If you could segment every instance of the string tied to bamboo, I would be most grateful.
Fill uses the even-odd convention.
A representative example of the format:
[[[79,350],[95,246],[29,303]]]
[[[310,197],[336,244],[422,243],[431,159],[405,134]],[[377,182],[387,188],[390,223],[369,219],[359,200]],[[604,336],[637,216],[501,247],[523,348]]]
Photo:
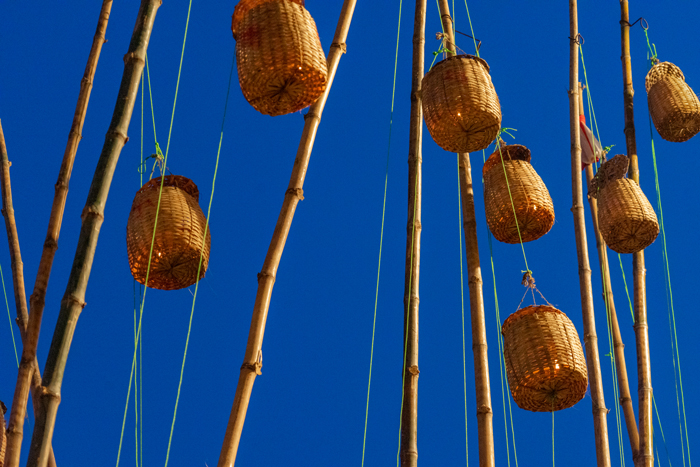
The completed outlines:
[[[206,228],[207,220],[198,202],[199,192],[196,184],[186,177],[175,175],[169,175],[152,179],[136,192],[127,224],[127,249],[130,268],[133,276],[140,283],[145,285],[148,274],[148,287],[164,290],[174,290],[188,287],[204,277],[209,259],[211,240],[210,229]],[[197,273],[199,267],[200,253],[202,251],[202,267],[198,278]],[[153,240],[153,249],[150,258],[150,272],[148,272],[149,256]]]
[[[282,115],[298,111],[314,103],[325,91],[328,79],[327,63],[314,20],[304,6],[304,0],[242,0],[235,6],[231,28],[236,44],[236,59],[240,84],[244,97],[255,109],[264,114],[274,116]]]
[[[619,253],[635,253],[641,251],[652,243],[659,234],[659,226],[656,214],[639,185],[631,179],[625,178],[629,163],[629,158],[624,155],[617,155],[608,161],[602,164],[589,186],[589,195],[598,199],[598,216],[600,232],[607,245],[613,250]]]
[[[562,312],[549,303],[541,292],[537,289],[532,271],[524,271],[522,283],[527,288],[523,300],[529,291],[533,293],[533,305],[518,310],[506,319],[502,326],[504,353],[508,381],[513,399],[520,408],[536,412],[551,412],[571,407],[584,397],[588,385],[587,370],[580,338],[571,320]],[[536,290],[547,304],[543,305],[536,304],[534,293]]]

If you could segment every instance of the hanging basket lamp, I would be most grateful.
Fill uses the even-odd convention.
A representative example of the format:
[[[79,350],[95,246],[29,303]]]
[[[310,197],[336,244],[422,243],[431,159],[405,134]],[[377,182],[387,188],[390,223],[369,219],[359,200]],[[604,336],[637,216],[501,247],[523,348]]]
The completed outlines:
[[[662,62],[654,65],[647,74],[645,83],[648,96],[649,111],[656,130],[663,139],[673,142],[685,142],[700,132],[700,102],[697,96],[686,82],[683,74],[677,66],[669,62]]]
[[[431,135],[437,144],[445,150],[460,153],[474,152],[487,148],[496,137],[501,126],[501,113],[500,104],[489,73],[489,66],[483,59],[470,55],[449,56],[437,64],[422,79],[422,105],[425,121]]]
[[[657,217],[651,205],[638,184],[634,181],[625,177],[630,159],[623,155],[617,155],[612,159],[602,164],[591,183],[589,187],[589,195],[598,199],[598,217],[600,232],[608,246],[613,250],[619,253],[636,253],[650,245],[658,237],[659,227]]]
[[[240,85],[245,98],[255,109],[266,115],[277,116],[298,111],[314,103],[324,93],[327,83],[327,64],[314,20],[304,6],[303,0],[241,0],[235,8],[232,20],[232,30],[236,43],[236,58]]]
[[[534,305],[518,310],[507,318],[502,327],[504,354],[508,381],[513,399],[520,408],[536,412],[548,412],[565,409],[574,405],[584,397],[588,384],[586,362],[578,334],[572,322],[562,311],[547,305]]]
[[[161,190],[161,177],[155,178],[146,183],[136,194],[127,223],[127,247],[129,263],[133,277],[141,284],[145,285],[152,239],[154,240],[147,287],[164,290],[174,290],[188,287],[204,276],[209,261],[211,238],[209,228],[204,238],[206,218],[198,203],[199,193],[195,183],[183,176],[169,175],[164,177],[156,230],[154,239],[154,230],[159,194]],[[199,278],[197,274],[199,267],[200,253],[202,253],[202,261]]]
[[[552,199],[544,183],[530,163],[531,157],[530,150],[522,145],[502,145],[488,158],[483,167],[484,199],[487,223],[494,237],[501,242],[514,244],[536,240],[547,233],[553,226],[555,218]]]

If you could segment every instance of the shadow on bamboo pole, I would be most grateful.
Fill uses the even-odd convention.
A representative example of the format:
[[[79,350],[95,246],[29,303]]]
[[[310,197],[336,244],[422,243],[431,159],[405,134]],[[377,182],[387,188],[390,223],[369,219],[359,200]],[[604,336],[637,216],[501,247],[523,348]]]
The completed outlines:
[[[41,379],[36,361],[36,354],[47,287],[54,257],[57,248],[70,177],[79,143],[82,137],[82,129],[86,114],[94,77],[102,46],[106,42],[105,34],[113,0],[104,0],[100,11],[98,23],[82,80],[73,120],[59,173],[45,241],[32,295],[30,299],[29,319],[26,323],[26,337],[23,335],[23,349],[15,392],[10,414],[7,448],[4,467],[17,467],[19,463],[28,392],[31,384],[32,399],[36,405],[36,389],[41,386]],[[48,465],[56,465],[52,453]],[[24,308],[26,312],[26,302]]]
[[[613,354],[620,397],[619,402],[622,407],[631,448],[633,455],[633,459],[636,459],[639,446],[639,438],[635,414],[630,391],[623,344],[613,296],[608,258],[606,245],[599,230],[597,199],[589,195],[588,198],[595,237],[600,267],[604,298],[607,305],[612,333],[614,353]],[[588,164],[585,169],[587,186],[589,186],[594,176],[592,164]],[[583,109],[582,88],[579,82],[579,116],[583,118]]]
[[[595,321],[590,267],[586,234],[582,188],[580,135],[578,102],[578,50],[579,42],[577,8],[577,0],[569,0],[570,16],[570,72],[569,93],[570,115],[572,192],[573,204],[571,209],[574,217],[575,236],[579,271],[579,277],[587,364],[590,380],[590,388],[593,410],[594,432],[598,467],[610,467],[611,463],[610,459],[607,420],[608,410],[605,406]]]
[[[17,318],[17,323],[20,330],[21,341],[26,345],[27,325],[27,307],[23,271],[23,266],[14,213],[9,169],[11,165],[8,155],[3,131],[0,123],[0,156],[1,170],[0,183],[2,187],[2,212],[5,219],[10,253]],[[5,467],[18,467],[21,447],[23,426],[26,410],[26,402],[31,388],[36,413],[38,406],[37,392],[41,386],[41,377],[37,360],[33,357],[25,362],[26,382],[20,394],[24,399],[21,412],[14,410],[14,401],[10,422],[5,438],[7,450],[0,459]],[[55,459],[51,448],[49,455],[49,467],[55,467]],[[5,431],[4,423],[1,428]]]
[[[145,61],[145,56],[157,11],[162,2],[158,0],[142,0],[128,51],[124,58],[124,70],[115,108],[82,215],[82,224],[77,247],[66,290],[63,298],[46,365],[39,409],[30,447],[27,467],[42,467],[46,465],[60,398],[60,392],[63,376],[72,339],[79,316],[85,305],[84,298],[97,244],[100,228],[104,219],[104,209],[119,155],[128,138],[127,134]]]
[[[427,0],[416,0],[414,24],[412,76],[409,140],[408,173],[408,215],[405,268],[404,321],[405,360],[403,364],[403,405],[401,411],[401,438],[400,453],[401,467],[416,467],[418,455],[417,443],[418,385],[419,368],[418,364],[419,348],[419,291],[422,195],[422,138],[423,120],[421,90],[421,85],[424,74],[425,49],[425,35]]]
[[[344,0],[338,23],[328,57],[328,82],[325,92],[309,109],[308,113],[304,116],[305,123],[289,183],[263,266],[258,276],[258,287],[245,354],[219,460],[218,467],[230,467],[234,465],[247,410],[256,376],[261,374],[262,362],[262,344],[272,291],[277,271],[298,202],[303,199],[303,184],[321,117],[342,55],[346,50],[346,40],[357,0]]]
[[[633,303],[635,322],[634,328],[636,340],[637,360],[639,411],[639,446],[638,455],[635,461],[635,466],[653,467],[652,394],[648,327],[647,316],[645,274],[646,276],[644,250],[633,254],[633,268],[634,282]],[[634,93],[632,79],[629,36],[629,6],[627,0],[621,0],[621,34],[624,108],[626,149],[630,162],[628,176],[639,185],[639,173],[634,120]]]
[[[473,186],[470,162],[468,153],[459,154],[459,176],[466,252],[472,331],[472,346],[474,361],[479,449],[479,467],[495,467],[493,428],[493,415],[490,391],[490,381],[488,369],[488,360],[484,305],[483,298],[483,284],[478,247]],[[453,35],[453,24],[447,0],[440,0],[439,4],[444,33],[447,37],[448,41],[445,47],[452,54],[456,53],[455,39]]]

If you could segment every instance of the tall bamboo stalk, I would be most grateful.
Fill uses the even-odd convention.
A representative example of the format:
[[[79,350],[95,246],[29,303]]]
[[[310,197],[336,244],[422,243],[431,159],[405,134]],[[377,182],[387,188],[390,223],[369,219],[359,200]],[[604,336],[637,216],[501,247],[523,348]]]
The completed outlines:
[[[20,332],[21,342],[26,343],[27,308],[23,272],[23,266],[14,213],[9,169],[11,165],[8,155],[3,131],[0,123],[0,158],[1,168],[0,183],[2,187],[2,211],[5,221],[11,259],[11,265],[17,317],[17,322]],[[22,436],[22,427],[26,411],[22,410],[21,418],[13,410],[6,436],[7,449],[3,458],[6,467],[16,467],[19,463],[19,452],[21,448]],[[25,362],[27,382],[23,389],[24,404],[25,409],[30,387],[36,411],[38,402],[36,395],[41,385],[41,377],[37,361],[35,357]],[[49,467],[55,467],[55,459],[51,448],[49,460]]]
[[[424,55],[427,0],[416,0],[414,24],[411,102],[409,140],[408,175],[408,214],[405,269],[404,324],[405,359],[403,370],[403,401],[401,423],[401,435],[400,458],[402,467],[416,467],[418,455],[417,446],[418,379],[419,373],[418,361],[419,339],[419,278],[420,262],[422,195],[422,135],[423,121],[421,87],[424,71],[425,53]]]
[[[589,374],[591,395],[593,410],[594,432],[598,467],[610,467],[611,463],[610,459],[607,423],[607,410],[605,405],[594,313],[592,286],[586,234],[582,191],[581,156],[578,98],[578,29],[577,0],[569,0],[570,14],[570,84],[569,92],[570,114],[572,192],[573,201],[572,210],[574,218],[575,236],[579,270],[579,276],[587,366]]]
[[[651,378],[645,278],[646,274],[644,252],[633,253],[633,271],[634,281],[633,304],[635,319],[635,330],[637,357],[639,421],[639,446],[638,455],[635,461],[635,466],[653,467],[652,389]],[[629,8],[627,0],[620,0],[621,12],[621,31],[623,82],[624,110],[625,126],[624,130],[626,142],[627,154],[630,160],[629,171],[629,177],[639,184],[639,174],[634,121],[634,93],[632,79],[629,36]]]
[[[346,40],[357,0],[344,0],[328,59],[328,82],[325,92],[310,108],[305,117],[305,123],[292,171],[290,180],[262,269],[258,276],[258,286],[244,360],[241,369],[231,412],[217,467],[230,467],[234,465],[247,410],[256,376],[261,374],[262,362],[262,345],[272,292],[276,274],[297,205],[303,198],[303,184],[321,118],[341,57],[346,51]]]
[[[633,455],[633,459],[636,458],[639,447],[639,438],[630,389],[623,344],[613,296],[606,244],[599,229],[597,199],[592,196],[588,196],[592,222],[595,234],[604,296],[609,314],[610,326],[612,331],[615,366],[620,398],[619,402],[622,407],[631,448]],[[586,170],[586,180],[589,187],[594,174],[592,165],[587,165]],[[579,82],[579,116],[583,116],[583,108],[582,88]]]
[[[6,467],[17,467],[19,462],[27,400],[27,395],[31,382],[32,398],[36,401],[35,390],[42,385],[36,361],[36,354],[47,288],[53,261],[57,247],[67,195],[69,182],[79,143],[82,137],[82,130],[86,114],[94,77],[102,46],[106,42],[105,35],[113,0],[104,0],[101,9],[96,30],[81,84],[73,120],[55,188],[55,194],[45,241],[35,283],[34,290],[30,298],[29,320],[26,324],[26,336],[23,340],[23,349],[9,422]],[[49,465],[55,464],[50,458]]]
[[[97,244],[100,228],[104,219],[104,210],[114,172],[121,150],[128,140],[127,134],[145,61],[145,56],[157,11],[162,2],[158,0],[142,0],[128,51],[124,58],[125,66],[113,115],[82,214],[82,224],[77,247],[66,290],[63,297],[57,323],[46,364],[40,404],[29,453],[27,467],[42,467],[46,465],[60,398],[60,391],[71,342],[81,312],[85,305],[84,298]]]
[[[459,168],[460,188],[467,262],[467,267],[472,329],[472,346],[474,361],[479,449],[479,467],[494,467],[495,461],[493,431],[493,415],[490,391],[490,382],[488,370],[488,360],[484,305],[483,298],[483,282],[481,273],[474,202],[474,196],[469,153],[459,154]],[[445,47],[453,54],[456,53],[455,39],[453,33],[453,23],[450,13],[448,0],[440,0],[439,4],[444,33],[448,41]]]

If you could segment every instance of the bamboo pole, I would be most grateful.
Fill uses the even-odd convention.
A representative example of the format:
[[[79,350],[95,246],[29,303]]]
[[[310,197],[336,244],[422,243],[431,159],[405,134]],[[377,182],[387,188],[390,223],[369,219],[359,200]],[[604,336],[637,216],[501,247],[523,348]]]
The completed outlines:
[[[590,267],[586,234],[582,191],[580,135],[578,102],[578,31],[577,0],[569,0],[570,14],[570,83],[569,94],[570,116],[572,196],[573,200],[572,211],[574,218],[575,236],[579,270],[579,276],[587,365],[589,376],[593,413],[595,442],[598,467],[610,467],[611,463],[610,459],[607,420],[608,411],[605,406],[595,321]]]
[[[406,249],[404,309],[404,346],[405,358],[403,364],[403,404],[401,414],[401,435],[400,458],[402,467],[416,467],[418,455],[417,446],[418,380],[419,372],[418,362],[419,338],[419,278],[420,262],[422,195],[422,134],[423,122],[421,86],[424,73],[425,49],[425,32],[427,5],[427,0],[416,0],[413,42],[413,61],[410,120],[408,170],[408,215]]]
[[[467,261],[467,267],[472,329],[472,346],[474,362],[479,450],[479,467],[495,467],[495,461],[493,431],[493,415],[490,391],[490,382],[488,370],[488,360],[484,305],[483,298],[483,284],[478,247],[474,198],[469,153],[459,154],[459,172],[464,231]],[[452,54],[456,53],[456,49],[453,31],[453,24],[447,0],[440,0],[439,4],[444,33],[448,41],[445,47]]]
[[[612,331],[615,366],[620,398],[619,402],[622,407],[633,457],[636,458],[639,447],[639,437],[630,390],[623,343],[616,311],[612,289],[609,265],[606,246],[599,229],[597,199],[592,196],[588,196],[592,222],[595,234],[604,296],[609,313],[610,325]],[[586,180],[589,187],[594,175],[592,165],[587,165],[586,170]],[[583,108],[582,88],[579,82],[579,116],[583,116]]]
[[[645,278],[646,274],[644,252],[633,253],[633,271],[634,281],[633,304],[635,320],[634,328],[636,340],[639,408],[639,446],[638,455],[635,459],[635,466],[653,467],[653,445],[652,392],[648,327],[647,315]],[[627,0],[620,0],[621,12],[621,31],[623,82],[624,111],[625,125],[624,131],[626,142],[627,154],[630,160],[628,176],[639,185],[639,174],[634,121],[634,93],[632,79],[629,34],[629,6]]]
[[[341,57],[346,51],[346,40],[357,0],[344,0],[328,59],[328,82],[325,92],[310,108],[305,117],[305,123],[292,171],[290,180],[262,269],[258,276],[258,286],[247,344],[229,420],[217,467],[230,467],[234,465],[247,410],[256,376],[261,374],[262,362],[262,345],[273,287],[283,251],[297,205],[303,198],[303,185],[315,139],[322,115]]]
[[[106,41],[105,34],[113,0],[104,0],[101,9],[96,30],[81,84],[74,116],[55,189],[55,194],[49,221],[49,225],[35,282],[34,290],[30,298],[29,320],[24,322],[23,349],[9,421],[5,467],[17,467],[19,463],[28,392],[31,384],[32,399],[36,401],[36,389],[41,386],[41,377],[38,370],[36,354],[47,288],[54,256],[58,246],[58,242],[71,172],[79,144],[96,69],[102,46]],[[55,465],[55,461],[50,458],[49,465]],[[26,300],[23,307],[26,314]]]
[[[46,465],[60,398],[60,391],[72,339],[80,313],[85,305],[84,298],[97,244],[100,228],[104,219],[104,209],[119,155],[128,138],[127,134],[145,61],[145,56],[157,11],[162,2],[158,0],[142,0],[128,51],[124,58],[125,66],[113,115],[82,214],[82,224],[75,256],[60,310],[57,323],[46,364],[40,404],[29,453],[27,467],[42,467]]]
[[[8,155],[2,126],[0,123],[0,158],[1,168],[0,183],[2,187],[2,210],[7,231],[11,262],[17,319],[16,319],[20,332],[21,342],[26,343],[26,328],[28,315],[24,283],[23,266],[14,213],[9,169],[11,165]],[[18,467],[22,440],[22,433],[25,414],[25,410],[14,412],[14,400],[10,422],[6,435],[6,449],[5,454],[2,458],[6,467]],[[37,361],[35,357],[25,362],[25,367],[27,382],[20,395],[24,398],[24,409],[31,388],[35,411],[38,407],[37,391],[41,388],[41,377]],[[51,448],[49,459],[49,467],[55,467],[55,459]]]

